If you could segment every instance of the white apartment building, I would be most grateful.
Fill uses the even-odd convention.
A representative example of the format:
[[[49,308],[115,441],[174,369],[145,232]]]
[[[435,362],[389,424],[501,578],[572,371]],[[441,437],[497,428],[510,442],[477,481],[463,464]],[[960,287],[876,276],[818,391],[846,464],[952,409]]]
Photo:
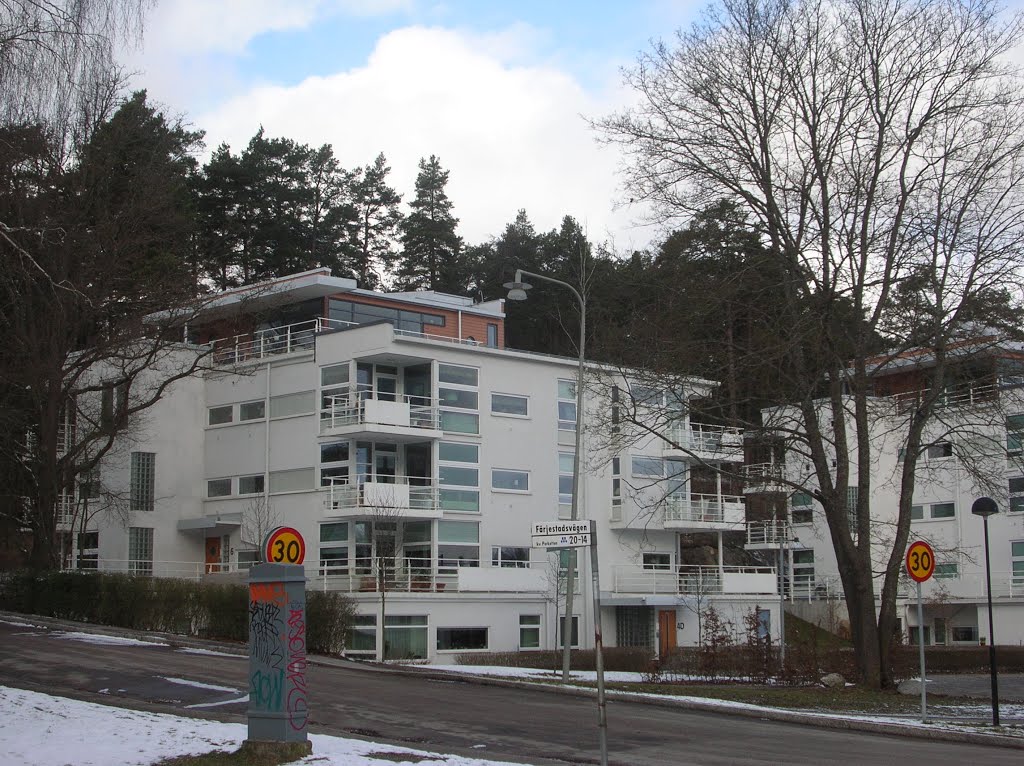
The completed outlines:
[[[994,634],[997,644],[1020,644],[1024,639],[1024,476],[1021,459],[1024,440],[1024,399],[1019,388],[1024,354],[1019,344],[997,343],[985,338],[986,351],[971,350],[953,372],[954,381],[944,389],[937,414],[927,428],[916,474],[910,541],[921,539],[933,546],[937,560],[934,577],[923,585],[924,619],[923,632],[917,621],[916,585],[907,577],[901,584],[897,607],[904,639],[916,643],[921,632],[926,645],[968,646],[989,642],[983,520],[970,512],[975,499],[986,495],[995,499],[1001,512],[989,519]],[[748,529],[748,547],[783,551],[785,562],[784,588],[788,599],[813,606],[842,593],[834,550],[820,505],[811,498],[815,482],[810,462],[790,452],[769,450],[759,456],[768,462],[748,462],[748,500],[753,508],[755,495],[770,505],[774,497],[788,526],[771,521],[752,522]],[[891,544],[899,497],[907,414],[923,393],[930,360],[922,353],[887,363],[887,372],[876,376],[871,418],[873,453],[870,504],[873,528],[875,571],[882,573]],[[856,497],[857,466],[851,465],[849,497]],[[765,424],[787,417],[776,410],[764,412]],[[882,576],[876,578],[876,598],[881,592]],[[806,486],[807,491],[794,491],[793,484]],[[820,617],[823,611],[810,609],[810,615]]]
[[[178,382],[101,469],[99,484],[131,496],[125,512],[93,514],[85,554],[74,566],[220,581],[240,580],[258,555],[259,537],[275,525],[293,525],[305,538],[308,588],[349,592],[358,604],[358,625],[349,653],[354,656],[450,661],[460,652],[550,649],[558,645],[556,613],[566,554],[531,548],[531,525],[569,518],[576,428],[576,360],[505,349],[503,301],[473,304],[469,299],[429,292],[384,294],[358,289],[354,282],[317,270],[222,294],[190,332],[192,348],[214,348],[203,374]],[[694,454],[665,448],[663,440],[646,436],[617,448],[586,446],[579,498],[580,517],[597,521],[604,644],[649,647],[653,654],[697,643],[697,612],[712,605],[738,628],[755,608],[776,641],[779,603],[774,568],[724,565],[721,535],[744,530],[744,496],[694,468],[695,455],[708,463],[742,460],[742,435],[733,430],[691,423],[683,411],[671,436]],[[581,647],[594,646],[590,564],[581,550],[572,640]],[[596,431],[610,420],[614,388],[587,385],[586,425]],[[708,533],[719,542],[716,562],[681,565],[681,547],[692,533]],[[595,377],[629,390],[630,380],[591,365]],[[705,395],[714,384],[693,379],[683,397]]]

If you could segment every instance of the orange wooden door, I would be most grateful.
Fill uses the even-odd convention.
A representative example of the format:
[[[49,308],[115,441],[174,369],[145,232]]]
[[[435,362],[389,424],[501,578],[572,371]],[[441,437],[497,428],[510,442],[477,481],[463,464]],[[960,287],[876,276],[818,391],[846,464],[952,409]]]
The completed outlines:
[[[659,610],[658,615],[659,637],[659,658],[665,658],[677,648],[676,629],[676,614],[675,610]]]
[[[205,553],[206,573],[220,572],[221,567],[221,561],[222,543],[220,537],[211,537],[206,538]]]

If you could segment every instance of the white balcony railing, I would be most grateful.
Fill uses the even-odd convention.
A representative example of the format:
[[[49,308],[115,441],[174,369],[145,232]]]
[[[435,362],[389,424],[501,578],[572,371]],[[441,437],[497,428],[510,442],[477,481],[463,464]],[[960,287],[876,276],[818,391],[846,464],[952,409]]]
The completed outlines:
[[[482,566],[478,559],[441,559],[437,561],[421,558],[403,558],[396,560],[383,560],[379,557],[374,559],[364,558],[355,559],[351,562],[322,562],[314,571],[307,564],[307,578],[310,582],[309,588],[357,593],[378,593],[382,591],[409,593],[498,592],[545,592],[550,587],[547,578],[547,562],[522,562],[525,566],[506,567]]]
[[[370,392],[351,387],[348,391],[326,397],[326,405],[321,414],[321,430],[370,424],[428,429],[438,429],[438,408],[435,401],[427,397],[404,395],[393,395],[395,400],[386,400],[373,397]]]
[[[751,546],[777,546],[792,543],[794,539],[792,528],[788,522],[781,520],[760,520],[748,522],[746,526],[747,536],[746,545]]]
[[[670,496],[665,498],[664,513],[664,520],[666,524],[694,523],[699,524],[713,524],[733,526],[743,524],[745,511],[745,499],[741,496],[701,494],[691,494],[687,496]]]
[[[665,569],[651,569],[630,565],[613,566],[613,586],[616,593],[660,595],[768,594],[777,593],[776,570],[770,567],[708,566],[681,566]]]
[[[310,350],[313,348],[315,335],[327,330],[353,326],[353,323],[319,317],[311,320],[278,327],[256,330],[252,332],[214,340],[209,342],[213,349],[213,360],[216,365],[227,365],[247,361],[260,359],[270,356]]]
[[[416,512],[431,513],[439,511],[438,488],[430,477],[419,477],[367,475],[358,483],[353,483],[347,478],[331,479],[329,484],[325,487],[323,505],[328,515],[346,511],[384,514],[394,511],[398,516],[409,510],[409,516],[415,516]]]
[[[695,453],[714,456],[727,454],[731,455],[741,450],[743,445],[743,433],[739,428],[693,423],[689,424],[677,423],[668,429],[666,435],[675,445]],[[674,448],[669,444],[670,449]]]

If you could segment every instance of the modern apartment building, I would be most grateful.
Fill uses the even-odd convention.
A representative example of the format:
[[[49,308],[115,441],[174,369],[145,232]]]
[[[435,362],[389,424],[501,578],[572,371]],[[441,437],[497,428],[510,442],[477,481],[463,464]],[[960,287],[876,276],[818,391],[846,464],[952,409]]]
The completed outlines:
[[[997,644],[1019,644],[1024,638],[1024,476],[1021,459],[1024,440],[1024,397],[1020,394],[1024,353],[1020,345],[989,337],[970,340],[953,352],[955,360],[924,436],[915,479],[910,540],[921,539],[933,545],[937,559],[934,577],[923,585],[924,626],[918,626],[915,584],[905,577],[898,594],[900,626],[906,640],[916,642],[921,634],[926,645],[975,645],[989,641],[983,520],[971,513],[972,503],[982,495],[995,499],[1001,512],[989,519],[994,632]],[[783,582],[788,600],[813,606],[842,593],[835,553],[821,507],[812,498],[815,480],[804,450],[786,450],[781,442],[748,456],[748,514],[765,518],[748,524],[748,548],[783,552],[785,563]],[[892,543],[906,448],[907,418],[927,391],[927,382],[934,363],[928,353],[912,353],[888,360],[874,372],[874,395],[869,402],[873,453],[870,506],[872,512],[874,571],[882,572]],[[800,430],[800,419],[795,411],[766,410],[764,421]],[[857,465],[852,464],[848,492],[852,505],[857,491]],[[881,575],[876,580],[876,597],[881,593]],[[852,414],[847,431],[853,432]]]
[[[482,302],[431,292],[385,294],[358,289],[354,282],[317,270],[222,294],[191,329],[183,355],[213,348],[203,374],[177,382],[102,466],[95,491],[84,556],[73,551],[68,565],[218,581],[240,579],[256,558],[261,535],[279,523],[295,527],[305,537],[308,588],[349,592],[358,604],[358,626],[349,651],[353,656],[447,660],[461,652],[553,648],[567,553],[531,549],[531,524],[570,517],[575,431],[581,415],[595,434],[614,430],[618,393],[640,393],[629,375],[589,365],[585,413],[576,412],[576,360],[505,349],[503,301]],[[735,430],[690,422],[684,409],[671,428],[677,451],[655,436],[587,440],[579,497],[580,516],[597,521],[603,634],[607,645],[646,646],[654,653],[697,642],[698,613],[712,605],[740,631],[744,616],[757,609],[765,631],[777,637],[779,601],[774,568],[726,565],[721,537],[745,529],[744,496],[698,463],[741,462],[743,437]],[[574,604],[573,643],[593,646],[590,566],[583,548]],[[695,534],[718,542],[714,560],[688,565],[685,549]],[[693,378],[672,395],[681,400],[707,394],[714,384]],[[102,512],[99,497],[118,494],[129,499],[120,511]],[[665,392],[644,391],[644,403]]]

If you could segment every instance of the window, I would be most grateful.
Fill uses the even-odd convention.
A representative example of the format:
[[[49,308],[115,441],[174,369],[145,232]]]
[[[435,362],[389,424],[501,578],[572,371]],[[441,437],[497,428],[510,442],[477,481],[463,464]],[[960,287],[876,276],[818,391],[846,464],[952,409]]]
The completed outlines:
[[[341,409],[349,403],[350,362],[321,367],[321,388],[320,395],[321,419],[329,419],[334,411],[335,407],[339,408],[336,414],[341,415]]]
[[[456,433],[479,434],[479,418],[478,414],[463,413],[451,411],[441,410],[439,414],[439,422],[441,430]]]
[[[94,570],[98,568],[98,555],[99,551],[98,532],[96,531],[78,533],[78,538],[77,565],[78,569],[89,569]]]
[[[152,575],[153,569],[153,540],[154,530],[151,528],[131,527],[129,531],[129,571],[134,574],[147,575]]]
[[[363,304],[341,299],[331,298],[328,305],[330,320],[355,324],[365,324],[375,322],[387,322],[397,329],[419,333],[424,333],[428,326],[445,326],[445,317],[441,315],[383,306]]]
[[[963,642],[978,643],[978,631],[976,627],[972,626],[955,626],[951,629],[953,642]]]
[[[560,516],[561,518],[564,506],[570,506],[569,510],[571,513],[571,506],[573,495],[573,486],[575,453],[558,453],[558,502],[560,506]]]
[[[654,649],[655,629],[655,610],[645,606],[619,606],[615,608],[617,646],[626,647],[642,647],[650,649]]]
[[[557,400],[558,430],[575,431],[577,419],[577,398],[575,381],[570,380],[557,380]]]
[[[518,416],[524,417],[528,416],[528,397],[515,395],[492,393],[491,398],[491,410],[492,414]]]
[[[935,503],[924,505],[913,505],[911,508],[911,521],[930,520],[935,520],[955,518],[955,503]]]
[[[529,472],[525,471],[521,471],[500,469],[492,469],[492,478],[491,485],[493,490],[503,491],[529,492]]]
[[[133,511],[153,511],[155,499],[155,453],[143,452],[131,452],[130,479],[130,504],[129,509]]]
[[[469,387],[478,387],[478,371],[476,368],[459,366],[446,364],[439,364],[438,371],[438,379],[440,383],[446,383]]]
[[[377,624],[375,615],[357,615],[353,617],[352,631],[349,637],[346,654],[350,656],[376,656],[376,642]]]
[[[510,568],[528,568],[530,559],[530,549],[525,547],[492,546],[491,561],[493,567]]]
[[[218,425],[233,422],[233,405],[226,405],[208,409],[208,421],[209,425]]]
[[[1024,511],[1024,478],[1012,478],[1008,480],[1009,502],[1009,512],[1013,513]]]
[[[803,524],[812,523],[813,519],[813,512],[812,497],[810,493],[804,492],[795,492],[791,497],[791,504],[792,508],[791,515],[793,524]]]
[[[239,404],[239,420],[243,421],[264,419],[266,410],[265,401],[261,400],[250,402]]]
[[[330,486],[334,484],[342,485],[348,483],[349,469],[348,461],[350,453],[349,448],[349,442],[345,441],[320,444],[320,480],[321,486]]]
[[[1022,445],[1024,445],[1024,414],[1007,416],[1006,421],[1006,448],[1009,456],[1019,456],[1022,452]]]
[[[803,550],[793,550],[791,554],[792,558],[792,584],[796,593],[802,595],[812,593],[815,583],[814,549],[805,549]]]
[[[346,574],[348,570],[349,551],[348,546],[349,533],[348,522],[320,524],[320,546],[319,553],[320,567],[326,570],[324,574]]]
[[[258,494],[263,493],[265,488],[265,478],[263,474],[255,475],[245,476],[239,477],[238,495]]]
[[[519,626],[519,649],[540,649],[541,624],[541,615],[520,615]]]
[[[455,572],[455,567],[479,567],[479,524],[474,522],[470,523],[464,522],[442,520],[437,522],[439,568],[444,569],[450,574]]]
[[[487,323],[487,339],[486,346],[493,348],[498,348],[498,325],[493,323]]]
[[[642,557],[642,567],[646,570],[662,570],[667,571],[671,569],[671,554],[667,553],[644,553]]]
[[[488,646],[488,629],[483,627],[479,628],[446,628],[438,627],[437,632],[437,650],[442,651],[469,650],[486,650]]]
[[[622,500],[620,470],[620,460],[617,456],[612,459],[612,484],[611,517],[612,521],[617,521],[621,520],[621,512]]]
[[[473,434],[479,434],[479,415],[474,411],[478,409],[478,394],[475,389],[478,382],[478,369],[453,365],[440,364],[438,368],[439,383],[446,384],[438,387],[440,428],[444,431]],[[471,410],[475,412],[468,412],[464,410]]]
[[[208,485],[207,496],[211,498],[229,496],[232,492],[232,480],[228,478],[208,480]]]
[[[1024,586],[1024,541],[1013,541],[1011,544],[1011,565],[1012,587],[1017,588]]]
[[[428,619],[426,615],[405,616],[397,615],[386,615],[384,621],[384,659],[388,660],[405,659],[425,659],[427,655],[427,623]]]
[[[270,418],[281,418],[314,413],[314,391],[296,393],[274,396],[270,400]]]
[[[661,478],[664,474],[664,464],[661,458],[638,456],[633,456],[631,463],[631,472],[633,476],[642,477],[656,477]]]
[[[937,579],[954,579],[959,577],[958,562],[949,562],[945,563],[939,563],[934,566],[934,577]]]
[[[479,446],[452,442],[440,442],[438,451],[439,463],[438,470],[439,502],[441,510],[472,512],[479,512],[479,470],[475,466],[479,459]]]
[[[237,568],[241,571],[246,571],[252,567],[260,563],[260,551],[254,550],[239,550],[237,553]]]
[[[474,410],[478,410],[478,393],[474,391],[441,387],[439,390],[439,405],[443,407],[449,407],[463,409]]]
[[[951,442],[938,442],[927,447],[926,452],[927,459],[935,459],[949,457],[953,457],[953,450]]]
[[[314,488],[314,468],[309,468],[273,472],[269,473],[269,493],[279,493],[309,490]]]

